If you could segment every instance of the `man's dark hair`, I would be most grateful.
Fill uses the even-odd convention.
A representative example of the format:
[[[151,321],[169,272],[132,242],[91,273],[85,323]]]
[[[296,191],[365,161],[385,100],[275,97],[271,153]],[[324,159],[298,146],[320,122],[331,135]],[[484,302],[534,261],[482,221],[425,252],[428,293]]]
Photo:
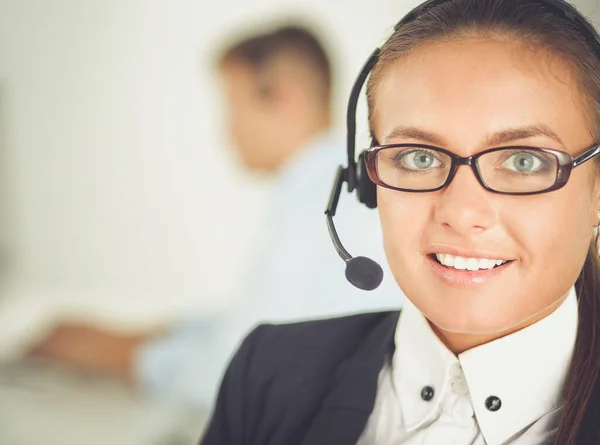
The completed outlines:
[[[325,94],[329,96],[331,89],[331,66],[329,58],[322,44],[312,31],[302,26],[296,25],[287,25],[267,33],[255,35],[238,41],[225,49],[219,58],[219,63],[236,62],[244,63],[257,72],[266,67],[269,62],[282,55],[291,56],[300,63],[310,68],[317,75]]]

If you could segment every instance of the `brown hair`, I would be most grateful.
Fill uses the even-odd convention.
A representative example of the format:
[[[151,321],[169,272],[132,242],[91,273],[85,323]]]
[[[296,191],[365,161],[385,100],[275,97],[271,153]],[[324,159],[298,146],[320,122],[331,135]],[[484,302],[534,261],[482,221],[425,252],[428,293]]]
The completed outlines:
[[[370,127],[374,137],[373,119],[375,114],[377,86],[383,72],[397,61],[427,44],[484,35],[491,38],[522,44],[529,49],[553,56],[559,56],[571,69],[589,110],[589,126],[596,139],[600,141],[600,61],[578,27],[573,22],[538,0],[448,0],[419,13],[410,21],[400,26],[382,47],[379,59],[373,70],[367,86]],[[600,266],[595,248],[591,246],[576,285],[579,304],[579,323],[575,348],[564,389],[565,405],[553,441],[554,445],[581,445],[600,444]]]
[[[296,62],[306,67],[316,74],[318,84],[314,86],[322,89],[322,95],[328,100],[331,93],[332,72],[330,60],[324,46],[314,32],[303,26],[297,25],[285,25],[273,31],[244,38],[231,44],[222,51],[218,59],[220,64],[232,61],[241,62],[251,67],[255,72],[260,73],[263,69],[267,69],[270,62],[281,55],[293,56]]]

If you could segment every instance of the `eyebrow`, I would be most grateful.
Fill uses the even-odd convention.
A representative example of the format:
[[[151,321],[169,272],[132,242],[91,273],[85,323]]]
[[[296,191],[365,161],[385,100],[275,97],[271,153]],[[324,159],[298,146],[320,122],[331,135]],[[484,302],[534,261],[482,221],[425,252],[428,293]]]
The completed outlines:
[[[564,147],[564,144],[557,134],[548,127],[544,125],[532,125],[509,129],[490,134],[486,138],[486,145],[494,147],[520,140],[538,136],[545,136],[557,142]],[[393,139],[401,138],[406,139],[414,139],[434,145],[444,146],[444,139],[434,133],[415,127],[406,127],[400,126],[395,128],[385,137],[384,141],[387,142]]]
[[[487,140],[488,145],[494,146],[508,143],[516,140],[525,139],[538,136],[544,136],[550,138],[564,147],[564,144],[557,134],[548,127],[544,125],[530,125],[532,126],[527,126],[506,130],[490,135]]]
[[[384,138],[384,142],[388,142],[393,139],[399,139],[397,138],[408,139],[413,139],[418,140],[429,143],[435,145],[444,145],[443,140],[433,133],[420,129],[416,127],[406,127],[400,126],[395,128]]]

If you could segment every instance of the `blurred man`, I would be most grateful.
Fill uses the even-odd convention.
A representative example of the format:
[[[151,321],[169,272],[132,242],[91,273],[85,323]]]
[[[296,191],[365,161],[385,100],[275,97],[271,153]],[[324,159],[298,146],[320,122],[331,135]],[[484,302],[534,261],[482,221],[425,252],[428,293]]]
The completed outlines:
[[[245,333],[258,322],[295,320],[399,307],[403,297],[389,274],[380,288],[370,293],[353,288],[344,277],[344,264],[333,249],[325,224],[324,210],[337,165],[344,163],[344,143],[335,140],[329,132],[331,123],[331,72],[329,59],[316,37],[304,28],[289,26],[235,43],[222,54],[217,64],[224,88],[230,136],[245,166],[254,171],[269,172],[274,181],[267,222],[256,245],[239,305],[223,318],[187,320],[165,333],[146,333],[133,337],[126,337],[91,327],[68,324],[59,327],[32,351],[32,355],[59,360],[87,370],[112,372],[127,377],[149,393],[189,402],[202,408],[210,405],[219,379],[229,356]],[[338,229],[341,235],[350,234],[354,243],[347,248],[358,254],[371,256],[385,265],[377,213],[342,199],[338,212]]]

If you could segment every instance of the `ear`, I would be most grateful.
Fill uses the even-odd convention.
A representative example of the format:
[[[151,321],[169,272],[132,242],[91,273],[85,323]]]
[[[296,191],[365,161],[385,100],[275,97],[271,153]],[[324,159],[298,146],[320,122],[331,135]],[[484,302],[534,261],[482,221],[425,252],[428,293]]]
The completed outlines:
[[[591,217],[592,217],[593,221],[593,227],[600,225],[600,172],[596,173],[593,181],[593,198],[595,207]]]

